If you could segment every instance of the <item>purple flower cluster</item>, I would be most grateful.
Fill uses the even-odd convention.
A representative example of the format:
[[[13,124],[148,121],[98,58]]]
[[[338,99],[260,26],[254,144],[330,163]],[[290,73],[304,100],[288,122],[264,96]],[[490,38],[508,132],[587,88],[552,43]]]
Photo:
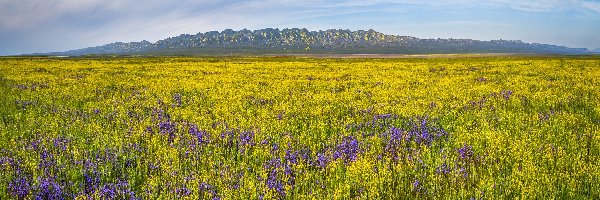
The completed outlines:
[[[285,185],[290,186],[294,189],[296,182],[296,172],[294,169],[294,167],[303,162],[310,165],[311,164],[310,153],[311,153],[309,149],[293,150],[288,143],[288,148],[285,153],[283,160],[278,156],[278,151],[272,151],[273,157],[264,164],[264,169],[268,171],[267,179],[266,177],[265,182],[268,189],[275,191],[280,197],[286,197],[286,192]],[[263,179],[259,177],[259,181]]]
[[[331,160],[329,158],[325,153],[318,153],[317,156],[316,165],[321,168],[325,168]]]
[[[35,106],[35,103],[31,101],[19,100],[15,100],[15,104],[17,108],[17,109],[22,110],[28,110],[26,109],[32,106]]]
[[[47,174],[55,165],[55,162],[54,155],[46,150],[45,149],[40,152],[40,162],[38,165],[39,168],[44,170]]]
[[[502,96],[505,100],[509,100],[511,96],[513,93],[513,91],[511,90],[502,90],[501,92],[500,90],[500,95],[502,95]]]
[[[173,96],[173,102],[174,102],[172,106],[173,107],[181,107],[182,105],[182,95],[178,93],[175,93]]]
[[[116,184],[114,183],[107,183],[102,186],[99,192],[101,197],[104,199],[127,199],[134,200],[138,199],[135,194],[130,188],[129,184],[126,180],[122,180],[118,179]]]
[[[163,121],[164,120],[170,120],[170,115],[166,113],[163,109],[159,108],[152,108],[152,111],[151,116],[154,117],[155,120]]]
[[[39,178],[38,180],[39,184],[37,190],[36,199],[65,199],[61,186],[52,178]]]
[[[30,85],[22,84],[18,84],[14,85],[15,88],[23,90],[28,90],[34,91],[38,89],[39,88],[49,88],[48,84],[44,84],[34,83]]]
[[[25,178],[21,176],[19,176],[8,184],[8,189],[11,194],[12,195],[17,197],[20,199],[25,199],[25,198],[30,192],[31,186],[30,181],[29,181]]]
[[[472,146],[466,144],[462,144],[464,145],[456,150],[456,151],[458,155],[456,162],[456,168],[458,169],[458,173],[462,175],[463,178],[467,178],[470,170],[473,165],[478,163],[479,160],[480,162],[481,157],[479,156],[475,157],[475,153]]]
[[[64,137],[58,137],[54,139],[53,142],[54,147],[63,150],[61,151],[66,151],[68,146],[68,144],[70,141],[70,140]]]
[[[169,143],[172,143],[174,140],[176,135],[175,134],[177,125],[173,122],[169,121],[162,121],[158,123],[158,128],[160,133],[166,135],[168,135],[168,139]]]
[[[439,174],[447,174],[451,172],[453,170],[445,163],[444,163],[436,168],[436,172]]]
[[[168,121],[162,121],[158,123],[158,126],[160,133],[165,134],[173,134],[176,130],[176,124],[174,122]]]
[[[219,200],[221,199],[218,194],[215,188],[211,185],[205,182],[201,182],[199,186],[199,191],[200,197],[205,197],[206,193],[207,194],[211,197],[212,200]]]
[[[264,166],[264,167],[268,172],[269,170],[268,176],[267,174],[266,184],[268,188],[276,191],[281,197],[285,197],[286,195],[285,189],[282,181],[279,176],[279,172],[284,166],[278,157],[269,160]]]
[[[386,145],[384,149],[384,151],[394,159],[394,161],[398,161],[398,157],[403,146],[405,135],[403,130],[395,127],[391,127],[387,134],[388,140]]]
[[[254,144],[254,131],[245,131],[241,133],[239,137],[240,141],[240,145],[243,146],[253,146]]]
[[[555,111],[551,109],[549,112],[540,112],[538,113],[538,117],[540,120],[541,121],[547,121],[551,118],[550,117],[555,115],[556,113]]]
[[[192,123],[189,127],[188,131],[194,138],[195,136],[198,146],[202,146],[202,145],[210,143],[210,134],[205,131],[201,130],[198,129],[197,125],[193,124]]]
[[[340,143],[336,145],[335,150],[333,153],[333,158],[336,159],[343,159],[346,165],[352,162],[354,162],[357,158],[357,157],[360,152],[360,146],[358,140],[353,136],[345,136]]]
[[[191,195],[192,193],[188,188],[184,186],[184,187],[179,188],[176,192],[178,196],[178,197],[182,198],[180,197],[186,197]]]
[[[385,145],[384,152],[395,161],[398,161],[400,155],[410,156],[411,155],[402,153],[404,151],[408,152],[412,151],[412,148],[421,148],[421,146],[429,147],[436,141],[440,141],[445,139],[448,137],[448,133],[443,129],[434,125],[429,119],[428,117],[423,117],[409,123],[410,129],[406,130],[396,127],[390,127],[388,131],[384,132],[381,136]]]
[[[421,182],[417,179],[415,179],[412,184],[413,191],[419,191],[421,188]]]
[[[457,150],[458,154],[459,154],[459,158],[462,160],[471,160],[473,157],[473,153],[472,146],[464,144],[462,147]]]
[[[83,186],[85,194],[91,195],[94,191],[98,190],[100,183],[101,183],[99,171],[98,173],[97,169],[97,165],[94,163],[88,160],[86,160],[84,164],[85,169],[83,173],[84,177],[84,184]]]

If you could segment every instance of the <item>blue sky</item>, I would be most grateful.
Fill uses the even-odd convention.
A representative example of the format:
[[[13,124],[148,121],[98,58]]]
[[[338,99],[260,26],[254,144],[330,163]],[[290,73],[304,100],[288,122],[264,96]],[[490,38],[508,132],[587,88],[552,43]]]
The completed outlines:
[[[362,30],[372,29],[388,34],[415,36],[421,38],[465,38],[485,40],[498,39],[518,39],[527,42],[545,43],[594,49],[600,47],[600,0],[490,0],[486,1],[464,0],[446,0],[428,1],[412,0],[382,1],[350,0],[346,1],[312,0],[299,1],[286,0],[228,1],[205,0],[0,0],[0,55],[10,55],[27,53],[61,51],[105,44],[118,41],[123,42],[147,40],[152,42],[184,33],[191,34],[229,28],[236,30],[246,28],[251,30],[266,28],[306,28],[310,30],[341,29]]]

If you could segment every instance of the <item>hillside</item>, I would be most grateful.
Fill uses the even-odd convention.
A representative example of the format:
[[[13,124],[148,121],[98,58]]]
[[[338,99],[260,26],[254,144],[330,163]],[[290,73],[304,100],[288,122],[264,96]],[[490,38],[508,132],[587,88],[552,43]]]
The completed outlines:
[[[147,41],[124,43],[118,42],[105,45],[62,52],[49,53],[46,55],[65,55],[72,56],[96,54],[145,55],[198,55],[243,54],[301,53],[314,54],[320,53],[363,54],[418,54],[441,53],[532,53],[555,54],[583,54],[591,52],[584,48],[571,48],[547,44],[527,43],[517,40],[498,40],[484,41],[468,39],[424,39],[408,36],[389,35],[372,30],[362,30],[354,31],[338,29],[332,29],[324,31],[310,31],[306,29],[276,29],[269,28],[251,31],[246,29],[238,31],[227,29],[221,32],[215,31],[200,33],[193,35],[185,34],[165,39],[152,43]]]

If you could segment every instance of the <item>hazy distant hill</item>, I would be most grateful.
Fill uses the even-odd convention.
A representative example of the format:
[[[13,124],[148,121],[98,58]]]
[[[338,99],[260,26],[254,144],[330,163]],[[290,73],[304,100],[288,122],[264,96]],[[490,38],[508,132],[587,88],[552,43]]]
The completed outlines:
[[[254,31],[246,30],[236,31],[229,29],[220,32],[214,31],[192,35],[186,34],[161,40],[154,43],[146,41],[126,43],[119,42],[95,47],[91,47],[63,52],[48,53],[48,55],[78,55],[101,54],[150,55],[190,55],[213,54],[244,54],[299,53],[350,53],[415,54],[442,53],[530,53],[565,54],[580,54],[589,53],[589,49],[581,48],[571,48],[547,44],[525,43],[519,40],[501,40],[483,41],[467,39],[423,39],[407,36],[388,35],[372,30],[365,31],[361,30],[355,31],[336,29],[332,29],[324,31],[310,31],[306,29],[276,29],[268,28]]]

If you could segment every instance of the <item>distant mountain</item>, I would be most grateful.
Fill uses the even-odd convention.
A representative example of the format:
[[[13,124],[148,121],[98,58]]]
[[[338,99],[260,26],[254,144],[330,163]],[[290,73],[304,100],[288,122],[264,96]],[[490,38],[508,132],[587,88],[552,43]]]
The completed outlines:
[[[251,31],[246,29],[238,31],[227,29],[220,32],[214,31],[192,35],[186,34],[161,40],[153,43],[147,41],[124,43],[119,42],[95,47],[91,47],[63,52],[49,53],[45,55],[62,55],[73,56],[95,54],[140,55],[212,55],[235,54],[269,54],[302,53],[310,54],[325,53],[395,54],[466,53],[532,53],[555,54],[583,54],[591,52],[584,48],[571,48],[547,44],[525,43],[519,40],[497,40],[485,41],[466,39],[423,39],[407,36],[388,35],[372,30],[362,30],[354,31],[338,29],[332,29],[324,31],[310,31],[306,29],[276,29],[269,28]]]

